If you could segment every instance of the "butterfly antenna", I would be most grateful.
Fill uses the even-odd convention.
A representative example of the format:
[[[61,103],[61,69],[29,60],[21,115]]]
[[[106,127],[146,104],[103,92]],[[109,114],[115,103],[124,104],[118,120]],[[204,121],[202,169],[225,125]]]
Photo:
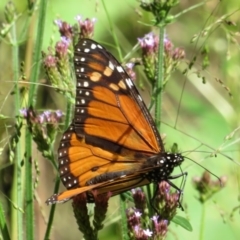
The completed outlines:
[[[212,175],[217,178],[219,182],[221,187],[223,187],[223,184],[221,179],[215,174],[208,169],[206,168],[202,165],[190,158],[185,156],[185,158],[186,158],[191,161],[193,162],[202,168],[206,171],[210,173]]]
[[[217,149],[217,150],[206,143],[203,142],[197,138],[179,129],[175,127],[174,129],[175,129],[182,134],[191,138],[196,141],[200,143],[201,145],[196,148],[198,148],[202,146],[205,146],[210,149],[214,151],[212,152],[216,154],[218,153],[220,155],[225,157],[236,164],[240,166],[240,163],[239,163],[229,156]],[[162,121],[160,122],[169,127],[173,127],[171,125],[165,122]],[[191,152],[190,150],[189,152]]]

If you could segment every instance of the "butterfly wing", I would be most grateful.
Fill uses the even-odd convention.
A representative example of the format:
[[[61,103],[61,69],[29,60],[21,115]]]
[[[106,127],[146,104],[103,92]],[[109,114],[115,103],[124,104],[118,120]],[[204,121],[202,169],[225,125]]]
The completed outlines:
[[[96,144],[117,153],[121,152],[121,148],[125,147],[135,152],[140,150],[142,152],[158,152],[164,146],[160,146],[160,137],[151,116],[148,111],[141,97],[129,76],[113,56],[105,49],[100,45],[92,40],[88,39],[83,39],[76,45],[74,58],[75,68],[77,79],[77,88],[75,114],[74,123],[76,132],[89,138],[92,137],[91,142]]]
[[[134,84],[125,71],[115,58],[103,47],[94,41],[89,39],[81,39],[75,47],[74,56],[74,62],[77,80],[75,112],[74,119],[71,125],[63,135],[58,152],[60,178],[68,190],[47,200],[47,203],[53,203],[67,199],[82,192],[98,189],[99,193],[111,191],[114,195],[138,186],[146,185],[149,181],[142,177],[141,172],[148,171],[142,169],[144,163],[148,157],[152,156],[164,151],[161,139],[152,118]]]

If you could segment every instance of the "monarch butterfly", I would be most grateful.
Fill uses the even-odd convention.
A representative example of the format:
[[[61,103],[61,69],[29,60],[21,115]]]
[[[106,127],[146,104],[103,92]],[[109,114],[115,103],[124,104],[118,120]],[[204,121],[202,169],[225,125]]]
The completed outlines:
[[[46,201],[47,205],[66,201],[75,196],[81,193],[86,192],[89,202],[93,201],[91,190],[97,190],[98,194],[110,192],[113,196],[131,189],[145,185],[153,182],[158,183],[164,180],[169,182],[168,180],[176,177],[170,175],[175,167],[180,165],[184,159],[182,155],[178,153],[167,153],[164,149],[163,143],[152,118],[147,108],[133,82],[118,61],[102,46],[93,40],[87,39],[80,39],[74,50],[74,64],[77,81],[76,92],[76,101],[74,118],[71,124],[62,137],[58,151],[59,171],[62,182],[68,190],[59,194],[55,194]]]

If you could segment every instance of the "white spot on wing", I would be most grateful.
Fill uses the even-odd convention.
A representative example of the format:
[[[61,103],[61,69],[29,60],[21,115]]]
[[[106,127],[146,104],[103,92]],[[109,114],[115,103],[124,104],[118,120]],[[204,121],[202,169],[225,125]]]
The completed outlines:
[[[88,87],[89,86],[89,82],[85,81],[84,80],[83,87]]]
[[[128,79],[125,79],[127,84],[129,88],[132,88],[133,84],[131,79],[130,78],[126,78]]]
[[[117,71],[121,73],[122,72],[124,72],[123,68],[121,66],[117,66]]]
[[[91,49],[95,49],[97,47],[96,44],[92,44],[91,47]]]
[[[109,63],[109,68],[113,70],[114,70],[114,66],[112,62],[110,60]]]

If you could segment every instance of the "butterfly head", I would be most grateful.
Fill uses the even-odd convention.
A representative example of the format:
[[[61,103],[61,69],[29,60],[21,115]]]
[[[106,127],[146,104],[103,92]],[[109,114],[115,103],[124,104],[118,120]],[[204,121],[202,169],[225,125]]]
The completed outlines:
[[[153,168],[153,170],[148,172],[146,177],[148,178],[150,182],[159,182],[163,180],[167,180],[173,171],[175,167],[180,166],[184,160],[184,157],[179,153],[170,153],[166,152],[164,153],[160,153],[154,156],[150,157],[144,167],[147,168],[150,166],[154,167]]]

